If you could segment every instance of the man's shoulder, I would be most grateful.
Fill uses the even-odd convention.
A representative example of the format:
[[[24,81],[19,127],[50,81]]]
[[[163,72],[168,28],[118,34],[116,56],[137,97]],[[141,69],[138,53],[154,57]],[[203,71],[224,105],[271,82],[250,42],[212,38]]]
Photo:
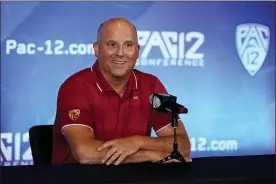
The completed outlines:
[[[138,78],[139,79],[144,83],[145,82],[154,82],[159,79],[158,78],[158,77],[152,74],[143,72],[137,69],[135,69],[133,70],[135,74]]]
[[[66,79],[65,80],[61,85],[61,88],[69,85],[72,86],[70,85],[74,86],[81,85],[88,83],[92,83],[93,77],[94,79],[94,74],[91,70],[90,68],[86,68],[84,69],[79,71],[73,74]]]
[[[140,89],[143,89],[143,91],[148,91],[152,92],[152,90],[156,90],[161,92],[166,91],[166,90],[163,84],[159,78],[153,74],[143,72],[136,69],[135,68],[134,72],[137,77],[138,81],[138,86],[142,88]]]

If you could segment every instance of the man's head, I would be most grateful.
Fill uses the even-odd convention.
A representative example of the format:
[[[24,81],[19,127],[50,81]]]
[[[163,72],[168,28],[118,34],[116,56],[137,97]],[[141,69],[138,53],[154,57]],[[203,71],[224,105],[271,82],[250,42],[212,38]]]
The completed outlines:
[[[109,77],[116,78],[128,77],[135,66],[137,58],[138,60],[140,46],[138,44],[138,40],[137,31],[134,25],[128,21],[122,18],[114,18],[108,20],[100,25],[98,30],[97,41],[93,46],[94,47],[95,55],[98,59],[99,68],[103,73]]]

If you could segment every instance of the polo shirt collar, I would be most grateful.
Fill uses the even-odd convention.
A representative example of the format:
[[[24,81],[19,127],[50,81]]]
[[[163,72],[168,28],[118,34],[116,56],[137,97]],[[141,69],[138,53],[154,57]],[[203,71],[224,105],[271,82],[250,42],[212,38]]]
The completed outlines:
[[[110,85],[105,79],[98,68],[98,62],[96,59],[96,61],[91,67],[91,71],[96,73],[97,78],[96,83],[97,87],[101,92],[104,91],[114,91],[114,90]],[[129,80],[127,84],[127,89],[134,90],[138,90],[138,83],[136,75],[134,71],[132,71],[132,75],[131,75]]]

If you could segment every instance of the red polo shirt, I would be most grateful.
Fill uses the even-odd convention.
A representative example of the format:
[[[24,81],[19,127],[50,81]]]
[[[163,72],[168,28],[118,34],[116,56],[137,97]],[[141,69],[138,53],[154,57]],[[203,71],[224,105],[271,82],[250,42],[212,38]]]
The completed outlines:
[[[171,116],[167,113],[159,113],[151,109],[151,105],[149,101],[149,96],[153,93],[168,93],[158,78],[152,75],[141,72],[134,69],[128,82],[126,91],[122,99],[120,98],[103,77],[98,69],[97,61],[95,64],[90,68],[85,69],[69,77],[61,86],[58,94],[56,119],[54,124],[53,137],[53,145],[52,164],[58,164],[75,162],[64,136],[61,130],[66,126],[73,126],[77,125],[89,127],[93,131],[97,139],[106,141],[118,138],[136,135],[149,136],[153,127],[156,133],[171,122]]]

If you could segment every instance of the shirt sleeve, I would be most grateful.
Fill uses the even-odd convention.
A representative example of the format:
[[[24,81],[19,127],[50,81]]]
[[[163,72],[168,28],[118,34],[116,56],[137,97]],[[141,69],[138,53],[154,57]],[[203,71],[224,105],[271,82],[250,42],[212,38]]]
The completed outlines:
[[[155,131],[156,133],[163,129],[164,128],[168,126],[171,126],[172,119],[172,115],[170,112],[166,113],[162,112],[158,112],[152,109],[151,108],[150,123]],[[168,94],[168,93],[161,81],[157,78],[156,79],[154,85],[153,92],[151,93],[163,93]],[[179,117],[178,118],[179,120]]]
[[[85,126],[93,130],[92,126],[92,116],[90,103],[89,92],[88,90],[83,83],[75,79],[70,79],[61,85],[58,95],[57,104],[57,111],[55,125],[60,128],[62,134],[64,132],[62,131],[64,127],[69,126],[76,125]]]

